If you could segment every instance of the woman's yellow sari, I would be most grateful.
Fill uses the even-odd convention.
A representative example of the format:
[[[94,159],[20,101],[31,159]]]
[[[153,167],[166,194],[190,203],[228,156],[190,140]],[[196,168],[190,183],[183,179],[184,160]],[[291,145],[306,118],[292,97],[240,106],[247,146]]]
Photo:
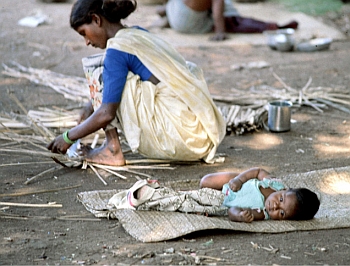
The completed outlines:
[[[146,157],[151,158],[189,161],[203,159],[207,162],[213,162],[214,157],[218,146],[225,136],[226,128],[225,122],[212,100],[201,70],[195,64],[185,61],[181,55],[169,44],[149,32],[133,28],[129,28],[118,31],[114,38],[108,39],[107,48],[115,49],[135,55],[161,82],[155,85],[147,81],[141,81],[140,77],[130,72],[125,85],[120,105],[117,112],[117,116],[128,143],[133,151],[138,152]],[[93,91],[97,108],[102,97],[97,94],[98,89]],[[96,77],[90,80],[90,89],[96,87]]]

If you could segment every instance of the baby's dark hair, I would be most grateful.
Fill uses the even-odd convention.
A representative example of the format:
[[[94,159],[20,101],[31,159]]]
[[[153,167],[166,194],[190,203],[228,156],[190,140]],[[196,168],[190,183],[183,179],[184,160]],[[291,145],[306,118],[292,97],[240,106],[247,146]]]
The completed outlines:
[[[294,189],[289,189],[288,191],[292,192],[296,195],[297,201],[297,205],[296,203],[294,214],[293,216],[288,219],[293,220],[308,220],[313,218],[319,209],[320,203],[318,196],[313,192],[310,190],[306,188],[298,188]]]
[[[102,16],[112,23],[118,23],[122,19],[127,18],[130,14],[136,10],[137,4],[136,0],[77,0],[74,4],[71,11],[70,20],[70,24],[73,29],[76,29],[80,26],[84,24],[88,24],[92,22],[92,15],[94,14]]]

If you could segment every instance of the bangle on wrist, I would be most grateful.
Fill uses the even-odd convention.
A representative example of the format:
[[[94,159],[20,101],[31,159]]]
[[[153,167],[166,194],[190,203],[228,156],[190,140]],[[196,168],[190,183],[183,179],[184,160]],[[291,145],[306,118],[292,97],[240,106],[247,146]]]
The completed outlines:
[[[69,130],[65,131],[62,135],[63,138],[66,143],[71,145],[75,143],[77,141],[74,141],[70,140],[68,136]]]

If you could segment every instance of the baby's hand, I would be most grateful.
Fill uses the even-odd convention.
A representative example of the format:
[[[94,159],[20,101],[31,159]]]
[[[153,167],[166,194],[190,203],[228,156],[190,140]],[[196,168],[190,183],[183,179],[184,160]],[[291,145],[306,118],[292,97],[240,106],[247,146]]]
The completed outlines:
[[[234,192],[236,192],[240,190],[242,186],[242,181],[238,180],[240,179],[233,179],[235,178],[231,179],[229,182],[229,185],[230,189]]]
[[[251,223],[254,219],[254,215],[251,210],[247,209],[240,212],[240,217],[242,222]]]

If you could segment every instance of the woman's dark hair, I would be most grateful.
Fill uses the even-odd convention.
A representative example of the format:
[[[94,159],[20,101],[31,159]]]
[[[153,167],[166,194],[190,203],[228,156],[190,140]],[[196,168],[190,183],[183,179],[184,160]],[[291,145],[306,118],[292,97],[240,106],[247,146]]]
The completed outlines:
[[[136,10],[137,4],[136,0],[77,0],[74,4],[71,11],[70,20],[70,24],[73,29],[76,29],[80,26],[84,24],[88,24],[92,22],[92,15],[94,14],[102,16],[112,23],[118,23],[122,19],[127,18],[130,14]]]
[[[298,188],[294,189],[289,189],[288,191],[292,192],[296,195],[297,201],[297,203],[295,207],[294,215],[289,219],[294,220],[308,220],[313,218],[319,209],[320,203],[318,196],[313,192],[306,188]]]

